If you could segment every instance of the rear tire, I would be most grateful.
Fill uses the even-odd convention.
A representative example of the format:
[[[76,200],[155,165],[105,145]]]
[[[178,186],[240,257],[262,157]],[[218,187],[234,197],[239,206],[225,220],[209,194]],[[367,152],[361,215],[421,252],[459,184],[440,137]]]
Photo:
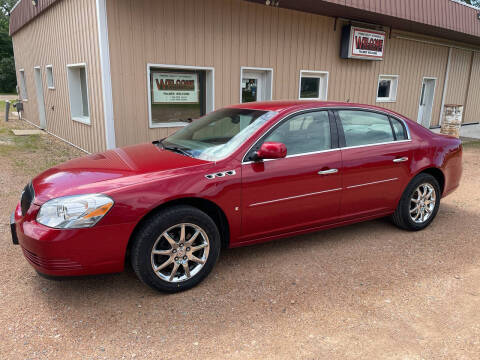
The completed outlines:
[[[411,180],[404,192],[400,200],[397,208],[392,217],[394,224],[400,228],[411,231],[417,231],[422,230],[428,226],[434,219],[438,212],[440,204],[441,192],[438,181],[431,174],[421,173]]]
[[[171,293],[187,290],[198,284],[209,274],[219,257],[221,245],[219,232],[215,223],[206,213],[192,206],[180,205],[163,210],[145,222],[134,238],[131,253],[131,262],[133,269],[140,280],[155,290]]]

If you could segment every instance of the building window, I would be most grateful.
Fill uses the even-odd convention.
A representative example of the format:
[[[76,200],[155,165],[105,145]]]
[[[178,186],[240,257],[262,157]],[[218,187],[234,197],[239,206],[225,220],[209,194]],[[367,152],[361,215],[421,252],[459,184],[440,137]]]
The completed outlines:
[[[272,99],[273,73],[273,69],[267,68],[241,67],[241,82],[240,99],[241,103],[260,101],[267,101]]]
[[[214,72],[213,68],[209,68],[167,65],[158,65],[151,64],[147,65],[148,81],[149,120],[151,128],[160,127],[168,127],[185,126],[192,120],[202,116],[214,110],[214,96],[213,92],[214,76]]]
[[[313,71],[301,70],[300,72],[299,95],[299,99],[320,100],[327,100],[328,84],[328,72],[324,71]]]
[[[47,65],[46,67],[46,71],[47,85],[48,89],[55,89],[53,73],[53,66],[51,65]]]
[[[88,93],[88,81],[87,77],[86,64],[76,64],[72,65],[67,65],[67,74],[69,91],[70,107],[72,119],[86,124],[90,124]]]
[[[27,101],[28,100],[28,96],[26,82],[25,73],[24,69],[20,69],[22,70],[19,70],[20,84],[20,94],[21,98],[23,101]]]
[[[396,102],[398,83],[398,75],[380,75],[378,80],[377,97],[376,102]]]

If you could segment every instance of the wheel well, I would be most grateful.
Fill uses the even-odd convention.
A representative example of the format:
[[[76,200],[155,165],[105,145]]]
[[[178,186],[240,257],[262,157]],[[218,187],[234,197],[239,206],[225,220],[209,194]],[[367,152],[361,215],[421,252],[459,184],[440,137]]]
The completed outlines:
[[[443,194],[445,186],[445,177],[443,173],[440,169],[436,168],[429,168],[422,171],[420,172],[422,173],[426,173],[432,175],[438,182],[440,186],[441,192]]]
[[[142,218],[135,227],[129,239],[128,246],[127,244],[126,258],[129,258],[130,249],[132,244],[132,240],[145,221],[154,216],[166,208],[178,205],[189,205],[198,208],[210,216],[217,226],[221,235],[222,248],[225,248],[229,246],[230,234],[228,221],[225,214],[221,208],[213,202],[202,198],[182,198],[167,202],[153,209]]]

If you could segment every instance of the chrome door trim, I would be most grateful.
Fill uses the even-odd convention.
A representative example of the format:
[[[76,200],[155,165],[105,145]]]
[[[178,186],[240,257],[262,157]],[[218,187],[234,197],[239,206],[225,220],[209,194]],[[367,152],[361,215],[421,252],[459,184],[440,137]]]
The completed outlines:
[[[406,122],[402,119],[396,116],[383,112],[379,110],[371,109],[363,107],[356,107],[354,106],[346,108],[342,107],[324,107],[304,109],[288,114],[284,117],[270,126],[268,129],[266,129],[257,141],[254,142],[243,155],[241,165],[251,164],[257,161],[244,161],[246,156],[257,143],[261,140],[263,136],[279,123],[290,117],[303,112],[318,111],[326,111],[330,110],[334,111],[341,110],[363,110],[381,114],[388,117],[391,117],[403,123],[405,127],[407,134],[407,140],[401,140],[379,143],[354,146],[348,146],[331,149],[316,151],[318,152],[311,152],[291,155],[287,155],[286,158],[310,155],[317,154],[325,152],[349,149],[382,145],[391,144],[411,142],[411,137],[409,128]],[[263,162],[268,161],[279,160],[283,160],[282,159],[269,159],[263,160]]]
[[[326,193],[338,191],[342,190],[342,188],[334,188],[336,189],[331,189],[318,192],[310,193],[299,195],[288,197],[271,200],[262,202],[254,203],[250,204],[249,207],[261,206],[262,205],[278,202],[305,197],[307,197],[321,194]]]
[[[348,189],[355,188],[372,185],[377,184],[394,181],[399,180],[399,178],[390,178],[392,179],[388,179],[377,181],[366,183],[354,185],[349,186],[345,187]]]

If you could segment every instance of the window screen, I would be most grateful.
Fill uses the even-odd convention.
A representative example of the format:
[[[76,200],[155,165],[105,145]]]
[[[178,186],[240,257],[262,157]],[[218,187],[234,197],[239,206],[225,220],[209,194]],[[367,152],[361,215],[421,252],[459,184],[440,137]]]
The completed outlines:
[[[365,111],[358,111],[341,110],[337,112],[339,113],[345,136],[346,146],[357,146],[395,141],[389,119],[387,116],[381,114]]]
[[[331,137],[329,119],[327,110],[318,112],[311,112],[295,116],[288,120],[275,129],[272,133],[268,135],[265,141],[271,141],[284,143],[287,148],[287,155],[292,155],[326,150],[331,148]]]

